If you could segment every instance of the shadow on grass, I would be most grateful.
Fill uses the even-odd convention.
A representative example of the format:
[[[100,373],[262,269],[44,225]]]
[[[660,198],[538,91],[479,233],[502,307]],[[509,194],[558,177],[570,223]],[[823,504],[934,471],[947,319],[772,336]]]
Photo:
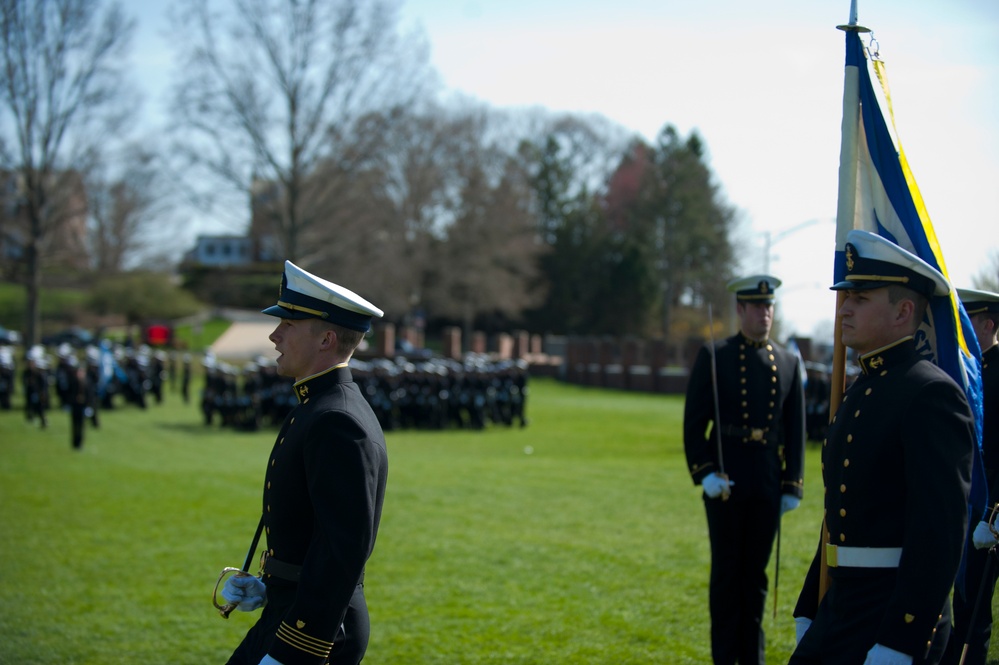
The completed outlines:
[[[258,434],[269,431],[268,428],[262,428],[254,431],[228,427],[223,428],[216,425],[211,425],[207,426],[202,423],[196,422],[161,422],[156,424],[156,427],[161,430],[174,432],[194,436],[209,436],[230,435],[235,434],[248,436]],[[275,435],[279,429],[274,428]]]

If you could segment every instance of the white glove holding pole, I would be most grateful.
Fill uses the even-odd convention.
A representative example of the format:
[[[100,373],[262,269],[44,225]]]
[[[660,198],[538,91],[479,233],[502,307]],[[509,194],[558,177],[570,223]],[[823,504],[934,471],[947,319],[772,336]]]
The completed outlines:
[[[780,514],[782,515],[799,507],[801,501],[798,497],[788,494],[781,495]]]
[[[266,602],[266,587],[262,581],[256,577],[241,575],[233,575],[227,579],[220,594],[229,602],[237,604],[237,609],[247,612],[255,610],[263,606]]]
[[[812,619],[805,617],[795,617],[796,644],[800,643],[803,637],[812,624]]]
[[[985,521],[980,521],[974,530],[972,538],[974,545],[977,549],[988,549],[997,544],[997,540],[995,536],[992,532],[989,524]]]
[[[717,498],[723,495],[729,495],[731,492],[731,487],[735,483],[723,477],[716,473],[710,473],[702,479],[702,486],[705,493],[709,498]]]
[[[879,644],[875,644],[868,652],[864,665],[912,665],[913,657],[909,655],[905,654]]]

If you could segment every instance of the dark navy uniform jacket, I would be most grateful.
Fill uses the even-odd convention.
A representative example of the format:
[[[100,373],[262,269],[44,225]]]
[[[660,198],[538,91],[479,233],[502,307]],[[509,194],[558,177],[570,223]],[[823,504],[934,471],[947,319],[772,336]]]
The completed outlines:
[[[999,345],[993,345],[990,349],[984,352],[982,358],[983,410],[983,420],[982,443],[983,462],[988,480],[989,500],[993,506],[999,499]]]
[[[779,468],[779,493],[802,497],[805,430],[805,413],[800,361],[798,357],[773,342],[754,342],[739,333],[717,343],[715,348],[725,471],[734,482],[733,493],[746,491],[761,480],[758,476],[759,466],[752,461],[761,452],[768,455],[775,469]],[[707,474],[720,471],[716,436],[710,353],[707,347],[702,347],[691,370],[686,396],[684,422],[684,443],[689,472],[695,484],[699,484]],[[781,468],[777,457],[779,446],[783,446],[785,458]],[[744,467],[742,461],[747,461],[753,467]]]
[[[387,455],[383,432],[346,366],[339,366],[294,384],[299,403],[286,418],[268,460],[263,497],[263,518],[269,555],[282,562],[302,567],[295,601],[278,630],[269,654],[285,665],[325,662],[376,539],[387,477]],[[286,582],[265,574],[263,581],[269,586]]]
[[[923,654],[955,580],[964,545],[975,431],[972,414],[963,391],[946,373],[917,352],[914,340],[909,336],[884,349],[865,355],[860,360],[862,372],[846,393],[830,427],[822,452],[825,492],[825,518],[831,545],[864,548],[902,548],[896,579],[877,631],[876,642],[909,655]],[[822,542],[808,573],[793,616],[816,617],[818,600]],[[838,567],[827,569],[833,586],[840,579],[863,579],[886,569]]]

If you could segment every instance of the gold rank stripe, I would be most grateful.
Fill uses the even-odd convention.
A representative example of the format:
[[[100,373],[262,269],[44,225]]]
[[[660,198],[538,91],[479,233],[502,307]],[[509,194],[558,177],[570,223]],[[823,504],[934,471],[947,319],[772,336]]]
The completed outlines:
[[[333,643],[318,639],[310,636],[282,621],[277,632],[277,637],[291,646],[316,656],[327,657],[331,651]]]
[[[324,319],[328,317],[328,313],[314,309],[292,304],[284,301],[278,301],[278,306],[294,311],[301,311]]]
[[[848,281],[877,281],[890,282],[907,283],[911,280],[906,276],[894,276],[872,275],[848,274],[845,279]]]

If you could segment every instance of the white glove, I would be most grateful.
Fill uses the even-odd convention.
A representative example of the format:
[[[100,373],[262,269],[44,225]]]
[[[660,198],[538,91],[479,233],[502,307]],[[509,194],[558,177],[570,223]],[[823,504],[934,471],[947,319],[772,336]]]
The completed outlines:
[[[802,500],[795,496],[787,494],[781,495],[780,514],[782,515],[799,507],[801,501]]]
[[[805,617],[795,617],[796,644],[800,643],[803,637],[812,624],[812,619]]]
[[[913,656],[905,654],[879,644],[875,644],[868,652],[864,665],[911,665],[913,661]]]
[[[986,521],[980,521],[974,530],[972,539],[975,547],[978,549],[987,549],[997,544],[997,540]]]
[[[220,594],[229,602],[237,604],[237,609],[248,612],[262,607],[266,602],[266,588],[263,582],[257,577],[238,575],[233,575],[227,579]]]
[[[710,473],[702,479],[702,486],[705,493],[709,498],[717,498],[723,494],[727,495],[731,493],[731,486],[734,486],[734,482],[723,478],[716,473]]]
[[[284,665],[278,661],[269,655],[265,655],[260,662],[259,665]]]

